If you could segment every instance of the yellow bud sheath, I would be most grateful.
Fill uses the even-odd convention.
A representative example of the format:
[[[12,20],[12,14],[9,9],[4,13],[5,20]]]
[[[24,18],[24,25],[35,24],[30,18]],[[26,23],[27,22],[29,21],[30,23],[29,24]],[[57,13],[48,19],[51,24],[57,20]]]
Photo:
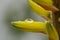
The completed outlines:
[[[33,1],[32,0],[28,0],[28,3],[33,10],[38,14],[43,17],[47,19],[49,18],[50,12],[49,11],[44,9],[44,8]]]
[[[31,32],[43,32],[47,34],[46,31],[46,27],[44,23],[45,22],[40,22],[31,20],[31,21],[26,20],[24,21],[18,21],[12,22],[13,27],[14,26],[19,30],[21,30]]]
[[[50,22],[46,22],[46,28],[48,33],[49,39],[50,40],[59,40],[59,37],[57,32],[55,28]]]

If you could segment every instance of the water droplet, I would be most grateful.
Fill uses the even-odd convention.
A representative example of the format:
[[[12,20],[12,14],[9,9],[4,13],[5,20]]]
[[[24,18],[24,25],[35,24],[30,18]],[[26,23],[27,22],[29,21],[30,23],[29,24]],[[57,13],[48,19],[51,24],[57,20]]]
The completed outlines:
[[[31,22],[35,21],[30,18],[29,18],[24,21],[31,23],[33,23]]]

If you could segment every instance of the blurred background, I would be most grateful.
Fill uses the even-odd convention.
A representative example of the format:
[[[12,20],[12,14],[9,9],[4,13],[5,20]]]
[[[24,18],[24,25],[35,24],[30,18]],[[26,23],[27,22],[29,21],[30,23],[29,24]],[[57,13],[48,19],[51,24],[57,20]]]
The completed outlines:
[[[40,33],[35,33],[29,32],[25,32],[18,30],[11,25],[12,20],[13,21],[24,20],[28,18],[30,18],[36,21],[43,21],[45,20],[36,14],[34,13],[36,12],[32,11],[27,2],[27,0],[0,0],[0,40],[48,40],[48,36],[44,34]]]

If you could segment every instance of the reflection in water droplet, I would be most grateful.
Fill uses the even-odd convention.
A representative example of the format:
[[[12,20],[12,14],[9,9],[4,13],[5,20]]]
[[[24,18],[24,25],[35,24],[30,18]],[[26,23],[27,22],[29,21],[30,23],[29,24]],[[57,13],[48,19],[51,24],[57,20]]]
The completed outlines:
[[[60,21],[60,16],[58,19],[59,23]]]

